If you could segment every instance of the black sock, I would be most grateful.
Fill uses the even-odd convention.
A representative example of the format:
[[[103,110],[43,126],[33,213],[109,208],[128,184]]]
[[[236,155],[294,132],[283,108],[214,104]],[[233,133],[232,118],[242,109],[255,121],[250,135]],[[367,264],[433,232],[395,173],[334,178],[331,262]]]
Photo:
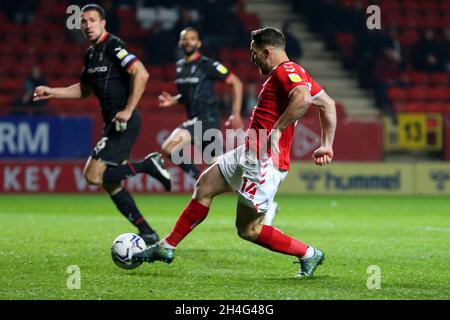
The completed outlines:
[[[123,189],[116,194],[111,196],[112,201],[115,203],[118,210],[134,225],[138,228],[140,233],[153,233],[154,231],[149,225],[144,218],[137,207],[130,193],[125,189]]]
[[[197,180],[200,174],[200,171],[194,164],[190,163],[186,163],[182,162],[181,164],[178,164],[179,167],[190,176],[195,180]],[[182,148],[179,152],[179,155],[182,160],[183,158],[183,150]]]
[[[137,162],[131,163],[129,162],[125,164],[116,166],[108,166],[105,170],[103,176],[103,183],[117,183],[127,178],[135,175],[138,173],[144,172],[144,168],[148,170],[151,164],[149,162],[144,166],[144,161],[139,161],[141,162]]]

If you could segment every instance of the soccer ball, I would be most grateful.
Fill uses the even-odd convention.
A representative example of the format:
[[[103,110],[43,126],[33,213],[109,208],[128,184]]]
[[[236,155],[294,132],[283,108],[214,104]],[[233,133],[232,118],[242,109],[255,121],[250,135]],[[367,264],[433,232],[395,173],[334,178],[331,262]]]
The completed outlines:
[[[132,262],[131,260],[132,254],[140,252],[146,249],[146,245],[143,239],[139,235],[131,233],[127,233],[119,235],[113,242],[111,249],[111,253],[112,259],[115,264],[121,268],[126,269],[132,269],[136,268],[142,264],[142,261],[138,262]]]

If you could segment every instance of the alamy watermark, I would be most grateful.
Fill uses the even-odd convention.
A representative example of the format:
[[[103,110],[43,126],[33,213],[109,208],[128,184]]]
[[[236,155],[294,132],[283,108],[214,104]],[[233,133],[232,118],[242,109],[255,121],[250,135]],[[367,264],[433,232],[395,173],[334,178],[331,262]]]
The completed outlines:
[[[369,276],[367,280],[367,288],[370,290],[381,289],[381,268],[377,265],[369,265],[367,268],[367,272]]]
[[[81,9],[79,6],[75,5],[71,5],[67,7],[66,12],[69,16],[66,21],[66,26],[69,30],[73,30],[77,29],[77,30],[81,29]]]
[[[371,5],[366,8],[366,13],[371,15],[367,18],[366,23],[366,25],[369,30],[377,29],[380,30],[381,28],[381,10],[379,6],[377,5]]]
[[[66,287],[70,290],[74,290],[74,289],[78,290],[81,289],[81,271],[79,266],[77,265],[71,265],[67,267],[67,273],[71,275],[67,278],[66,285]]]

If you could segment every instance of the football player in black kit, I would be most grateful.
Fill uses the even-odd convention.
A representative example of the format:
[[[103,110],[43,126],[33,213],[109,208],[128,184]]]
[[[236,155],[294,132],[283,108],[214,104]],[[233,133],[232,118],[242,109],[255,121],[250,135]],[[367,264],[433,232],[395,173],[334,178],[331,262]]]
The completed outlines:
[[[85,55],[85,66],[79,83],[63,88],[52,88],[45,86],[40,86],[35,89],[35,101],[52,98],[62,99],[75,98],[85,98],[93,92],[100,101],[104,124],[102,136],[93,151],[84,168],[84,177],[89,185],[101,185],[109,195],[119,211],[134,225],[138,228],[139,233],[148,245],[158,242],[158,236],[143,217],[130,193],[122,185],[123,180],[138,173],[147,173],[161,182],[168,191],[171,185],[169,172],[164,168],[161,155],[157,153],[151,153],[143,161],[131,163],[127,161],[140,131],[141,120],[136,107],[144,91],[149,75],[144,66],[132,53],[128,52],[123,41],[105,30],[106,23],[104,9],[94,4],[88,4],[81,9],[81,28],[85,36],[92,44]]]
[[[202,44],[200,40],[198,30],[188,27],[181,31],[180,35],[179,44],[184,53],[184,58],[176,63],[176,83],[179,94],[175,96],[163,91],[159,97],[160,107],[168,107],[176,105],[184,105],[188,115],[188,120],[175,129],[162,145],[162,153],[173,161],[174,154],[178,154],[183,160],[183,147],[190,144],[198,145],[203,151],[212,142],[203,140],[203,133],[209,129],[220,129],[220,118],[219,103],[214,91],[214,84],[216,80],[222,81],[231,86],[233,91],[232,112],[226,123],[234,129],[243,129],[243,122],[240,114],[241,110],[243,91],[243,85],[239,78],[220,63],[200,54],[199,50]],[[200,172],[191,159],[176,164],[196,181],[199,176]],[[194,130],[195,126],[201,126],[202,131]]]
[[[207,129],[220,129],[220,116],[217,98],[214,92],[214,80],[224,81],[233,88],[232,113],[225,124],[235,129],[243,129],[243,122],[240,114],[242,101],[242,83],[239,78],[220,63],[200,54],[199,50],[202,44],[197,29],[189,27],[180,32],[179,45],[184,53],[184,58],[176,62],[176,85],[180,94],[173,96],[163,91],[159,97],[160,107],[167,107],[181,104],[185,106],[188,114],[188,120],[175,129],[162,145],[162,153],[173,160],[173,154],[178,154],[181,163],[177,163],[183,171],[196,180],[199,178],[200,172],[191,160],[185,161],[182,148],[189,144],[197,144],[203,151],[211,142],[202,138]],[[264,225],[271,225],[278,211],[278,205],[275,201],[267,212],[263,221]],[[201,122],[202,131],[193,130]]]

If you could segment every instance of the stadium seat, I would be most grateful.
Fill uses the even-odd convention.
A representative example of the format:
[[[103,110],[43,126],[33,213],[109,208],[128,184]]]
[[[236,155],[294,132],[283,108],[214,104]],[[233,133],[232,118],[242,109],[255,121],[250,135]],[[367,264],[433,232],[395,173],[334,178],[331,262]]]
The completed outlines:
[[[409,29],[404,29],[404,30],[399,36],[399,40],[403,46],[411,46],[418,42],[420,40],[420,36],[418,31],[415,29],[411,29],[407,28]]]
[[[416,86],[407,89],[408,93],[408,99],[410,100],[419,101],[426,100],[428,97],[428,87],[422,86]]]
[[[431,83],[432,85],[437,86],[441,86],[449,84],[449,80],[450,76],[447,73],[443,72],[433,72],[430,77]]]
[[[11,96],[8,94],[0,94],[0,108],[10,107],[8,106],[10,105],[12,98],[11,100]]]
[[[344,58],[348,59],[352,57],[354,53],[355,37],[352,33],[346,32],[341,32],[336,34],[336,42],[340,53]]]
[[[251,13],[243,12],[241,12],[238,14],[241,21],[243,22],[245,31],[248,32],[250,32],[254,30],[259,28],[261,24],[260,25],[260,21],[258,15]]]
[[[427,13],[423,18],[419,20],[418,26],[421,28],[435,28],[439,27],[440,20],[440,16],[436,13]]]
[[[450,88],[448,87],[440,86],[442,87],[433,87],[428,89],[428,94],[430,102],[431,101],[442,101],[442,102],[446,101],[450,99],[450,93],[449,95]]]
[[[406,72],[404,75],[404,79],[411,85],[428,85],[430,81],[430,78],[428,74],[424,72],[410,71],[412,72]]]
[[[15,94],[19,93],[22,89],[24,80],[19,78],[5,78],[7,79],[2,79],[2,81],[0,81],[0,93],[9,94]]]
[[[402,106],[402,110],[399,112],[422,112],[425,108],[425,104],[420,102],[407,102],[409,103],[404,103]]]
[[[162,67],[155,65],[147,65],[146,68],[150,75],[150,81],[163,81],[164,79],[164,71],[162,68]]]
[[[444,103],[431,103],[427,105],[427,111],[430,112],[440,113],[444,113],[446,109],[446,104]]]
[[[415,1],[403,1],[401,4],[400,8],[405,11],[409,12],[413,12],[417,11],[421,9],[421,7],[419,3]]]
[[[440,8],[440,6],[438,2],[430,1],[421,1],[420,4],[420,9],[425,12],[439,12]]]
[[[404,101],[408,99],[408,94],[406,88],[392,87],[388,89],[388,95],[391,101],[393,102],[397,102]]]

